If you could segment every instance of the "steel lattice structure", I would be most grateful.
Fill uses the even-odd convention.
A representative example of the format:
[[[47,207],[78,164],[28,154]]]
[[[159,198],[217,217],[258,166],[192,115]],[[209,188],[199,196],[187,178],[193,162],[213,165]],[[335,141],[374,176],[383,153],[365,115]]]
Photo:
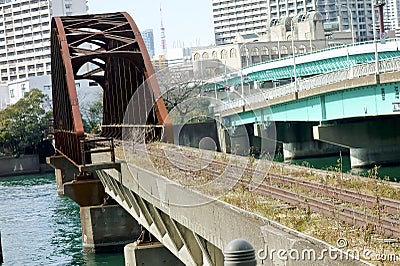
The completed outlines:
[[[54,17],[52,21],[51,44],[52,89],[53,99],[55,144],[57,151],[66,156],[76,164],[84,163],[79,147],[81,142],[85,137],[76,88],[76,81],[82,79],[94,80],[103,88],[103,113],[102,136],[121,139],[125,111],[134,93],[140,105],[132,109],[136,124],[149,125],[167,125],[169,120],[166,108],[160,95],[160,91],[156,79],[148,79],[155,73],[143,40],[133,19],[126,13],[111,13],[105,14],[64,17]],[[139,96],[135,94],[145,80],[151,80]]]

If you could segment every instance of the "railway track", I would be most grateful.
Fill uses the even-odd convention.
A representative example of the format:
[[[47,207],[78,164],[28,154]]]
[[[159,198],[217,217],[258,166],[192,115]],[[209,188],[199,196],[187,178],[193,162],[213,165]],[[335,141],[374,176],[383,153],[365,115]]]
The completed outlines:
[[[344,188],[336,187],[307,180],[304,180],[287,175],[280,175],[272,173],[268,173],[248,167],[244,167],[239,165],[213,160],[206,160],[195,157],[202,164],[210,166],[200,169],[213,176],[219,176],[223,170],[229,167],[230,172],[236,172],[241,171],[246,174],[266,176],[265,180],[260,184],[255,192],[279,200],[283,201],[293,206],[303,208],[308,208],[312,211],[338,220],[362,228],[368,225],[373,226],[377,232],[390,237],[400,238],[400,201],[398,200],[377,196]],[[161,161],[165,160],[174,165],[186,170],[197,169],[191,163],[174,156],[175,150],[168,150],[168,157],[157,148],[151,147],[150,154]],[[284,188],[285,187],[291,188],[296,187],[308,193],[297,193]],[[243,179],[240,179],[237,183],[248,187],[249,182]],[[365,211],[350,207],[345,205],[347,204],[356,205],[365,209]],[[232,181],[237,181],[236,177],[229,175],[225,176]]]

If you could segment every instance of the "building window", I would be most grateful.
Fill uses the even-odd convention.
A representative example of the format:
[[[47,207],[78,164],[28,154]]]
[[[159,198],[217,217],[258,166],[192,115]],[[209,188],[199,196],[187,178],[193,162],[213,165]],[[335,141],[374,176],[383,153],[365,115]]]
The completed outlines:
[[[236,49],[232,48],[230,51],[230,58],[237,58]]]
[[[304,46],[303,44],[299,46],[299,54],[305,54],[306,53],[306,49],[305,44]]]
[[[92,87],[97,86],[99,85],[95,82],[89,82],[89,87]]]
[[[288,55],[288,50],[287,46],[283,45],[281,48],[281,55],[286,56],[284,55]]]
[[[10,98],[14,98],[15,97],[14,90],[15,89],[10,89]]]
[[[227,59],[228,55],[227,51],[224,49],[221,51],[221,59]]]
[[[259,56],[259,49],[256,47],[254,47],[251,52],[251,55],[254,56]]]
[[[21,93],[23,97],[25,94],[26,89],[25,84],[21,84]]]
[[[46,92],[47,91],[51,89],[51,86],[49,85],[44,85],[43,88]]]

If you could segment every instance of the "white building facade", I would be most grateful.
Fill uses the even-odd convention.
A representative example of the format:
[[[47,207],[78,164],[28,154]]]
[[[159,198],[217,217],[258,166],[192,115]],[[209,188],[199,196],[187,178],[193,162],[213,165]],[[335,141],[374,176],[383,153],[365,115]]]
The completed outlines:
[[[390,30],[395,32],[395,36],[399,38],[400,36],[400,0],[386,0],[385,3],[386,1],[384,8],[384,18],[385,28],[386,30]]]
[[[7,1],[0,5],[0,68],[1,82],[4,83],[12,82],[34,76],[38,76],[50,74],[50,27],[51,14],[48,1],[30,0],[32,1],[22,0],[20,1]]]
[[[290,0],[283,1],[277,0],[240,0],[236,1],[226,0],[212,0],[212,9],[214,25],[215,39],[216,45],[222,44],[233,43],[236,35],[238,34],[242,35],[254,33],[261,35],[266,34],[267,30],[266,26],[268,21],[285,17],[294,17],[301,13],[317,10],[322,14],[324,26],[327,31],[346,31],[351,32],[353,30],[356,41],[365,41],[373,38],[372,23],[372,19],[373,9],[371,0]],[[398,0],[393,0],[393,2],[398,2]]]
[[[52,16],[59,16],[87,14],[87,0],[55,0],[51,1],[41,0],[0,0],[0,84],[9,86],[9,97],[8,102],[12,104],[19,100],[28,91],[32,88],[46,89],[51,84],[50,80],[51,70],[50,41],[51,19]]]
[[[242,0],[238,1],[222,0],[212,0],[212,10],[215,38],[216,45],[227,44],[233,42],[237,34],[243,35],[248,34],[255,33],[262,35],[266,33],[267,19],[268,21],[269,15],[268,0]]]

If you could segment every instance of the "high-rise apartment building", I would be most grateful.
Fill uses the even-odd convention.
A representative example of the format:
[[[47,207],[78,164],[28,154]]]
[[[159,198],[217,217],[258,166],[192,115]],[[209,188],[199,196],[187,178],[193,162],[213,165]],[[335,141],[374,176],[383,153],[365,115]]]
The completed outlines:
[[[356,41],[364,41],[373,39],[373,23],[372,14],[375,14],[377,19],[377,9],[372,6],[372,0],[338,0],[334,1],[326,0],[316,0],[312,2],[315,6],[315,9],[323,15],[323,19],[326,30],[351,31],[353,30],[354,36]],[[376,18],[376,29],[379,29],[378,21]]]
[[[319,11],[323,16],[324,25],[326,30],[349,31],[353,28],[355,39],[361,41],[368,40],[373,37],[372,24],[372,1],[368,0],[288,0],[284,1],[276,0],[239,0],[235,1],[229,0],[212,0],[212,10],[214,23],[215,41],[217,45],[221,44],[232,43],[237,34],[245,35],[250,33],[265,34],[267,29],[267,23],[273,19],[277,19],[285,17],[293,17],[300,13],[315,10]]]
[[[153,30],[151,29],[147,29],[143,31],[142,30],[141,35],[143,39],[145,44],[148,51],[148,53],[151,59],[154,57],[155,53],[154,41],[154,37]]]
[[[391,30],[395,31],[396,37],[400,37],[400,0],[387,0],[385,1],[384,10],[384,17],[385,29],[387,30]]]
[[[215,41],[216,45],[232,43],[237,34],[245,35],[250,33],[265,34],[267,27],[267,22],[269,15],[268,0],[241,0],[237,1],[223,0],[212,0],[212,10],[214,25]]]
[[[0,0],[0,69],[1,83],[6,83],[35,76],[40,76],[50,74],[50,29],[51,17],[54,15],[62,15],[83,14],[87,12],[86,0],[55,0],[51,1],[41,0]]]
[[[63,16],[82,15],[87,14],[88,8],[87,4],[87,0],[50,0],[50,2],[51,12],[52,16]]]
[[[51,69],[50,44],[51,16],[63,16],[87,14],[87,0],[54,0],[50,1],[42,0],[0,0],[0,86],[4,87],[7,86],[9,90],[8,99],[3,99],[5,103],[13,104],[23,97],[24,93],[33,88],[38,88],[51,97],[51,83],[50,79]],[[1,104],[0,109],[5,107],[8,104]]]

